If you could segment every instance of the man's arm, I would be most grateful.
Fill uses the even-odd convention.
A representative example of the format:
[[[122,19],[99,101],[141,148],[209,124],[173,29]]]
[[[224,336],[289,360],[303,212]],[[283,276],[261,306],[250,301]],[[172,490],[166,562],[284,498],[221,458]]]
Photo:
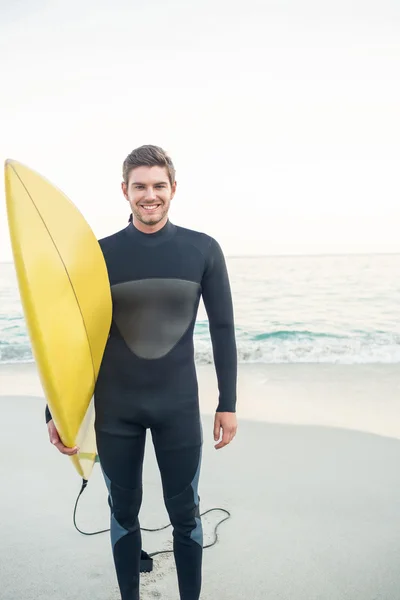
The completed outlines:
[[[211,340],[219,390],[219,399],[217,412],[236,412],[237,360],[233,306],[230,284],[225,259],[221,248],[215,240],[211,239],[206,266],[202,281],[202,294],[205,308],[208,316]]]

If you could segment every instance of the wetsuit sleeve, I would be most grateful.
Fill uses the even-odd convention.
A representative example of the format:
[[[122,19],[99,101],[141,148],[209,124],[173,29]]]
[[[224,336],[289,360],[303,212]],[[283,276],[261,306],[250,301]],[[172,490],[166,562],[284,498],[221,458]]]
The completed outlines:
[[[216,240],[211,239],[205,271],[202,280],[202,294],[205,308],[208,316],[210,333],[212,343],[214,360],[219,390],[219,401],[216,412],[236,412],[237,356],[234,322],[233,306],[229,279],[225,259],[221,248]]]
[[[46,425],[52,418],[52,417],[48,406],[46,403],[45,412],[45,417]]]

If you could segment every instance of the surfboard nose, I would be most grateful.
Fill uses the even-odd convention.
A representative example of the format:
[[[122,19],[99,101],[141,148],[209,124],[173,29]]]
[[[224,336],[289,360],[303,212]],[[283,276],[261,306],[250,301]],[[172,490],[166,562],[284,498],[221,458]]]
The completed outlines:
[[[28,167],[21,162],[15,159],[11,158],[7,158],[4,163],[4,167],[6,170],[11,169],[15,170],[16,171],[20,169],[29,169]]]
[[[11,167],[18,162],[16,160],[11,158],[7,158],[5,161],[5,168],[7,168]]]
[[[22,166],[19,162],[14,159],[9,158],[5,160],[4,167],[4,172],[6,181],[10,179],[12,175],[16,175],[18,171],[18,168]]]
[[[4,179],[6,191],[6,196],[7,204],[9,205],[8,197],[12,192],[15,185],[15,181],[17,177],[17,168],[18,162],[12,159],[6,159],[4,166]]]

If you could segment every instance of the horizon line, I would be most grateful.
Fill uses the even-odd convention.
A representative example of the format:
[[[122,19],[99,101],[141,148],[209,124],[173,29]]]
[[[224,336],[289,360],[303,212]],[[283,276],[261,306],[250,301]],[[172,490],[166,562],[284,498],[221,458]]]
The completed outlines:
[[[308,257],[322,257],[345,256],[395,256],[400,255],[400,251],[396,251],[394,252],[342,252],[334,253],[336,252],[320,253],[300,253],[292,254],[294,253],[282,254],[224,254],[227,259],[259,258],[265,258]],[[0,264],[14,264],[14,260],[8,260],[4,261],[0,260]]]

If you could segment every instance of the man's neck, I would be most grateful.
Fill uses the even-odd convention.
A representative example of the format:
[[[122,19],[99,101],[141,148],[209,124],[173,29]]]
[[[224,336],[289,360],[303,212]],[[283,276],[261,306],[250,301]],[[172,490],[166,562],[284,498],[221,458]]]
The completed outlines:
[[[169,216],[167,214],[160,222],[153,225],[148,225],[143,223],[134,217],[133,218],[133,224],[137,230],[138,229],[141,232],[147,234],[153,234],[159,231],[167,224]]]

